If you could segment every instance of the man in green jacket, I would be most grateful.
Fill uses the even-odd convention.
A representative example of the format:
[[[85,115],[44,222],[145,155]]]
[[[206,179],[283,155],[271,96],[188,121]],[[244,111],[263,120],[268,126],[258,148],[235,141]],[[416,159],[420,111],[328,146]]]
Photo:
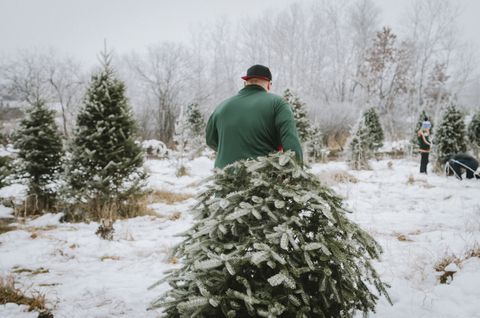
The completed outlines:
[[[262,65],[254,65],[247,70],[247,75],[241,78],[245,80],[243,89],[236,95],[224,101],[215,109],[208,122],[206,130],[206,139],[207,145],[217,152],[215,167],[222,168],[240,159],[256,158],[260,156],[265,156],[272,152],[280,150],[293,150],[301,160],[303,155],[294,118],[290,105],[281,97],[270,93],[272,76],[270,70]]]

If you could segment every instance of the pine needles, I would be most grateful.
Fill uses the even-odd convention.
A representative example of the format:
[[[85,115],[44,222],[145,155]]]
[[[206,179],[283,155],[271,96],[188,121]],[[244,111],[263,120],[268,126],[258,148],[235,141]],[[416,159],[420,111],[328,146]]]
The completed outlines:
[[[370,259],[379,259],[381,248],[371,236],[345,217],[346,211],[340,198],[330,189],[320,184],[316,177],[306,172],[293,153],[289,151],[285,153],[275,153],[257,160],[241,161],[216,171],[211,184],[207,184],[207,190],[197,197],[198,203],[191,209],[199,221],[189,230],[176,236],[184,236],[185,240],[173,248],[169,259],[177,258],[183,262],[183,267],[165,272],[166,277],[150,288],[166,282],[173,288],[152,303],[150,309],[161,307],[168,318],[213,317],[280,317],[284,318],[353,317],[356,311],[367,313],[374,310],[378,296],[372,292],[371,287],[389,300],[386,290],[388,286],[381,281],[371,263]]]

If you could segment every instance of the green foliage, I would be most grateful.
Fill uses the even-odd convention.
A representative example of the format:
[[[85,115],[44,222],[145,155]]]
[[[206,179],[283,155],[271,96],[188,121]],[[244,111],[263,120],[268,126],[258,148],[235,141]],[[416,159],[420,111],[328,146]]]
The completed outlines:
[[[204,117],[200,110],[198,101],[192,101],[187,107],[186,114],[187,122],[191,132],[192,136],[198,136],[196,135],[204,136],[205,134],[205,130],[206,126]]]
[[[359,170],[366,169],[370,169],[368,161],[374,157],[372,136],[369,129],[365,123],[365,118],[363,115],[357,122],[354,126],[351,131],[351,136],[347,142],[346,153],[346,161],[351,169]]]
[[[304,156],[309,162],[316,162],[320,160],[321,162],[325,162],[326,158],[327,150],[323,143],[323,136],[319,126],[315,124],[312,124],[309,136],[303,144]]]
[[[2,188],[8,185],[9,185],[8,177],[12,174],[11,166],[10,166],[12,161],[10,157],[8,156],[0,156],[0,188]]]
[[[301,144],[302,143],[306,142],[309,137],[311,133],[311,128],[312,124],[310,120],[308,119],[308,115],[306,107],[306,103],[299,97],[297,93],[287,88],[284,92],[283,96],[291,106],[297,128],[298,133]]]
[[[373,312],[378,297],[369,290],[368,284],[389,299],[384,285],[369,261],[380,258],[381,248],[373,238],[348,219],[341,199],[330,189],[321,185],[314,175],[308,173],[292,151],[274,153],[256,160],[238,161],[222,169],[217,169],[212,177],[206,180],[208,188],[197,197],[198,202],[192,209],[198,221],[191,229],[178,235],[187,238],[174,248],[171,256],[182,260],[183,268],[166,271],[167,276],[150,288],[166,282],[173,288],[152,303],[150,309],[163,307],[166,318],[212,317],[278,317],[290,318],[305,317],[353,317],[356,311]]]
[[[366,109],[363,113],[365,124],[369,131],[370,136],[372,141],[371,148],[373,152],[377,152],[379,148],[383,146],[384,137],[384,133],[380,122],[379,117],[374,107]]]
[[[445,109],[440,123],[434,136],[434,152],[437,163],[446,156],[450,154],[465,153],[467,150],[467,146],[466,129],[463,116],[453,102]]]
[[[314,124],[308,117],[308,113],[306,107],[306,103],[299,97],[297,93],[288,88],[284,90],[283,96],[287,101],[289,103],[293,113],[299,137],[305,157],[311,161],[314,161],[322,157],[324,153],[323,137],[318,125]]]
[[[478,112],[473,116],[471,121],[469,125],[468,126],[468,138],[471,144],[471,146],[475,154],[478,154],[480,149],[480,111],[476,111]]]
[[[185,119],[186,121],[186,126],[188,127],[187,134],[188,141],[187,142],[187,149],[190,158],[198,157],[201,153],[206,147],[205,131],[206,125],[204,117],[200,110],[198,102],[194,101],[187,106]]]
[[[57,174],[61,172],[62,157],[64,156],[64,152],[62,138],[55,121],[55,110],[49,110],[46,105],[46,101],[38,97],[26,111],[26,117],[21,120],[19,127],[14,133],[12,137],[15,148],[19,149],[18,158],[22,161],[17,170],[17,176],[25,180],[29,186],[28,194],[36,197],[35,200],[40,203],[38,209],[51,207],[52,201],[55,194],[49,186],[57,177]]]
[[[12,173],[10,165],[12,160],[9,156],[0,156],[0,188],[2,188],[8,185],[9,184],[8,180],[8,176]],[[6,145],[6,138],[1,132],[0,134],[0,147],[2,147]],[[0,127],[0,130],[4,128]]]
[[[175,134],[173,139],[178,145],[180,153],[180,162],[179,167],[176,173],[177,178],[187,174],[186,170],[183,164],[183,159],[186,155],[191,159],[199,156],[206,146],[205,133],[205,128],[206,126],[204,118],[200,110],[198,102],[194,101],[187,105],[187,110],[183,113],[183,107],[175,125]]]
[[[142,145],[136,140],[139,127],[134,118],[133,112],[125,95],[125,84],[117,78],[114,71],[110,65],[110,56],[105,53],[102,67],[92,76],[83,100],[83,105],[78,114],[76,121],[77,125],[74,130],[69,147],[71,154],[68,163],[65,176],[67,185],[65,189],[65,196],[73,199],[74,203],[95,201],[100,208],[115,202],[120,204],[122,198],[139,196],[143,194],[141,189],[147,174],[142,167],[144,161]],[[88,217],[79,212],[77,219],[84,219]]]

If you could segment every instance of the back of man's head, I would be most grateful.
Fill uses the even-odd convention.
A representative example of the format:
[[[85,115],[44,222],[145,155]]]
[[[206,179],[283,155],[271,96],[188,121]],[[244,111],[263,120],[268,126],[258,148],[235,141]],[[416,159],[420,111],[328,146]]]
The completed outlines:
[[[268,81],[272,81],[272,76],[270,71],[268,67],[261,65],[257,64],[252,66],[247,70],[247,72],[246,76],[243,76],[242,79],[247,80],[252,78],[256,78],[263,79]]]

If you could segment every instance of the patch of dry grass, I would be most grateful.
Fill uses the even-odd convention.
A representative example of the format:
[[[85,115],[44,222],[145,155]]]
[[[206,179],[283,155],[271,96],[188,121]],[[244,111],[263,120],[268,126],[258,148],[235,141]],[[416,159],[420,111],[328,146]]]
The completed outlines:
[[[174,221],[180,218],[181,216],[181,212],[174,212],[172,215],[168,216],[168,219],[172,221]]]
[[[1,225],[0,223],[0,234],[2,234],[10,231],[17,230],[15,229],[17,228],[13,227],[6,225]]]
[[[0,305],[8,303],[14,303],[18,305],[24,305],[28,306],[28,312],[37,309],[44,310],[48,310],[45,305],[45,295],[35,290],[33,297],[26,296],[25,293],[29,288],[28,288],[23,291],[19,288],[14,287],[18,284],[13,276],[8,276],[4,277],[0,277]]]
[[[39,268],[35,270],[27,269],[23,268],[17,269],[14,271],[12,272],[20,274],[26,272],[26,273],[30,273],[29,276],[33,276],[35,275],[49,273],[49,269],[45,269],[42,267]]]
[[[108,255],[105,255],[100,258],[102,262],[103,261],[106,259],[116,260],[120,260],[120,257],[118,256],[113,256],[106,254]]]
[[[191,194],[181,193],[177,193],[164,190],[156,190],[146,195],[143,200],[146,204],[161,203],[172,204],[177,202],[181,202],[190,198],[196,197],[195,196]]]
[[[347,172],[342,170],[334,170],[330,171],[326,171],[316,175],[316,176],[323,185],[330,186],[339,185],[337,184],[349,182],[352,183],[357,183],[358,181],[356,178]]]
[[[139,216],[144,216],[149,215],[156,216],[156,213],[152,209],[148,207],[148,194],[141,197],[130,196],[107,204],[101,202],[100,198],[93,199],[86,203],[81,204],[77,204],[69,214],[69,217],[64,220],[70,222],[86,221],[84,216],[88,216],[87,221],[99,221],[102,219],[110,219],[114,220],[132,218]]]
[[[462,262],[471,258],[475,257],[480,258],[480,245],[476,244],[465,253],[463,257],[459,258],[454,254],[446,255],[441,259],[434,265],[434,269],[438,272],[445,272],[439,276],[439,280],[441,284],[447,283],[449,276],[453,281],[453,276],[457,271],[445,271],[445,268],[452,263],[456,264],[460,268],[462,268]]]

